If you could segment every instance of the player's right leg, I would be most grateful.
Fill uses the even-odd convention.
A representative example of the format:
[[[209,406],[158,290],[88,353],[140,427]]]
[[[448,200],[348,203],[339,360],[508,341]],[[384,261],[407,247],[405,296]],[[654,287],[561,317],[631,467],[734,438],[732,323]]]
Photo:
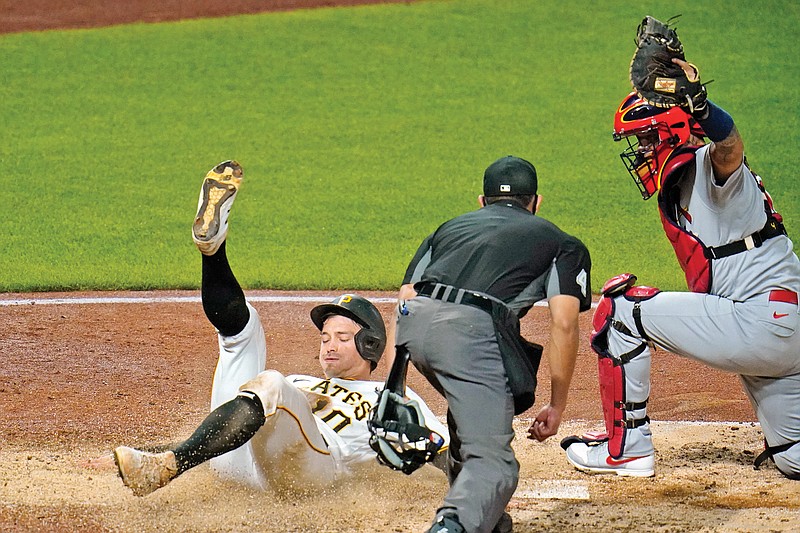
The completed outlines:
[[[228,227],[228,217],[232,206],[243,178],[243,171],[238,162],[229,160],[221,163],[210,170],[204,179],[200,194],[197,214],[193,224],[193,240],[200,251],[205,255],[213,255],[226,238]]]
[[[222,336],[234,336],[245,328],[249,317],[244,294],[239,285],[228,263],[225,243],[228,231],[228,218],[243,178],[243,169],[236,161],[225,161],[212,168],[204,178],[198,202],[198,210],[193,225],[193,240],[202,254],[202,285],[201,292],[204,311],[209,320]]]
[[[238,395],[240,385],[255,377],[266,367],[266,347],[264,331],[257,312],[246,300],[244,293],[233,273],[226,254],[226,239],[228,231],[228,218],[243,178],[243,168],[235,161],[224,161],[210,170],[204,178],[198,202],[198,210],[193,225],[193,240],[202,254],[202,272],[201,295],[204,312],[218,334],[219,358],[215,371],[211,395],[211,410],[215,409],[232,400]],[[216,458],[211,462],[220,466],[249,464],[252,460],[246,447],[240,447],[222,457]]]
[[[237,161],[228,160],[216,165],[204,177],[198,201],[198,209],[193,225],[193,240],[202,254],[201,298],[205,314],[218,333],[219,359],[215,373],[211,401],[212,410],[235,397],[241,384],[253,378],[266,367],[266,346],[263,329],[257,312],[247,302],[244,294],[229,264],[226,252],[226,242],[229,214],[243,179],[243,170]]]
[[[144,496],[164,486],[180,474],[213,458],[233,453],[250,440],[264,424],[265,420],[262,406],[258,397],[251,395],[240,395],[218,407],[209,414],[188,439],[173,449],[159,453],[152,453],[123,446],[114,449],[114,459],[123,482],[138,496]],[[252,463],[246,462],[242,465],[252,475]]]

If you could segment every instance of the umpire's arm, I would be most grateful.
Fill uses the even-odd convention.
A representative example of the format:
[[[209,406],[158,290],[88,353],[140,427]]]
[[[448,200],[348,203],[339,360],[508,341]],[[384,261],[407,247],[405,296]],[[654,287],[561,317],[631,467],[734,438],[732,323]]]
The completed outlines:
[[[533,438],[539,441],[543,441],[558,432],[562,416],[567,404],[569,388],[575,366],[579,341],[579,323],[580,299],[567,295],[557,295],[552,297],[548,301],[551,319],[551,332],[549,341],[545,349],[545,354],[548,359],[551,376],[551,394],[550,403],[541,409],[529,430],[529,438]]]

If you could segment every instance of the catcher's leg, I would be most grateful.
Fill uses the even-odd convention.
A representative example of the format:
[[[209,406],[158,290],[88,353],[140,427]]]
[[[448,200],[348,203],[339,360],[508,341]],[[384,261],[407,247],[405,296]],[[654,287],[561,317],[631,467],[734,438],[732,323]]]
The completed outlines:
[[[568,460],[579,470],[598,473],[614,473],[625,476],[648,477],[654,475],[654,452],[647,414],[647,404],[650,388],[650,371],[651,353],[637,315],[640,302],[656,295],[658,290],[644,287],[623,287],[617,293],[605,291],[593,318],[592,346],[599,356],[598,364],[601,399],[605,423],[605,433],[593,433],[565,438],[561,444],[566,451]]]
[[[776,378],[748,376],[739,376],[759,420],[765,440],[766,452],[756,459],[756,468],[771,458],[780,472],[792,479],[800,479],[800,428],[797,423],[800,418],[800,374]]]

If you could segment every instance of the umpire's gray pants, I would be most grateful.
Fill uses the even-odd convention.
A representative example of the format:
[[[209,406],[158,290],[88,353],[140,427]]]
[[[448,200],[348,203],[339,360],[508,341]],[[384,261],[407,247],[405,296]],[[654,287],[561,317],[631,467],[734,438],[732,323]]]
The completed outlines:
[[[517,486],[519,475],[519,466],[511,446],[513,438],[513,401],[508,385],[490,313],[469,306],[418,297],[406,302],[407,314],[399,314],[395,343],[406,347],[415,366],[446,399],[448,404],[448,425],[451,438],[449,472],[450,489],[438,514],[455,513],[468,533],[490,532],[500,519]]]

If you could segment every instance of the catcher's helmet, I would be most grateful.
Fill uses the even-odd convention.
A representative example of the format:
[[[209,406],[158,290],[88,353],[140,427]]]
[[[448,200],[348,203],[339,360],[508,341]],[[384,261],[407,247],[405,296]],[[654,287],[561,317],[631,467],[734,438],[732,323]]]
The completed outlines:
[[[363,359],[370,361],[373,369],[376,367],[383,353],[386,343],[386,334],[384,321],[379,311],[373,304],[363,297],[352,294],[345,294],[338,297],[330,303],[318,305],[311,310],[311,320],[321,332],[325,321],[330,315],[339,315],[347,317],[359,324],[361,328],[355,337],[356,348]]]
[[[629,146],[620,155],[624,165],[633,178],[645,201],[661,188],[661,172],[670,156],[677,148],[689,141],[691,136],[703,138],[704,132],[695,119],[680,107],[662,108],[653,106],[632,91],[621,103],[615,114],[613,138],[616,142],[626,138]]]

